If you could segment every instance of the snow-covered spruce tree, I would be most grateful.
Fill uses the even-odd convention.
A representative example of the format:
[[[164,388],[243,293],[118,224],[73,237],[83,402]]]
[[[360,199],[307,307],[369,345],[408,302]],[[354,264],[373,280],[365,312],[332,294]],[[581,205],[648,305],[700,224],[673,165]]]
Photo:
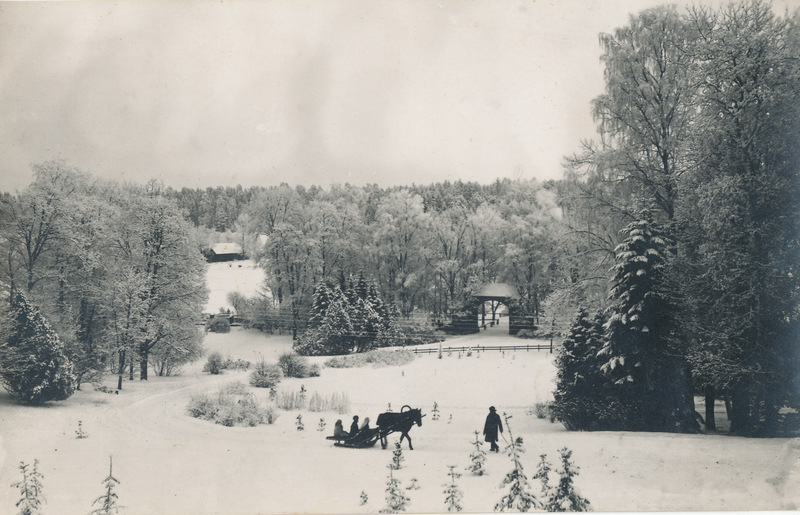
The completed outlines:
[[[608,405],[609,387],[613,384],[600,370],[602,363],[596,354],[603,347],[603,316],[599,311],[591,318],[585,309],[580,309],[559,352],[556,361],[558,373],[552,409],[553,416],[564,424],[568,430],[602,429],[601,421],[604,417],[603,406]]]
[[[348,300],[338,285],[320,283],[315,291],[311,318],[309,327],[295,343],[292,348],[300,355],[341,355],[350,353],[354,346],[352,336],[354,332]]]
[[[514,467],[503,479],[501,486],[509,485],[509,490],[495,506],[495,511],[512,511],[527,512],[533,510],[539,510],[543,508],[542,502],[532,493],[520,458],[525,451],[521,437],[514,439],[509,423],[510,416],[503,413],[503,416],[509,436],[510,444],[506,447],[506,452],[511,459]]]
[[[605,407],[607,417],[604,429],[682,432],[692,432],[697,430],[689,382],[680,361],[673,356],[669,348],[669,338],[673,310],[663,291],[664,274],[669,252],[669,241],[647,210],[642,210],[637,220],[628,225],[623,232],[628,235],[615,250],[616,260],[611,281],[609,317],[605,325],[605,342],[598,355],[603,362],[601,369],[614,384],[612,399]]]
[[[458,512],[463,509],[460,504],[463,498],[463,494],[456,483],[456,479],[462,475],[454,471],[455,465],[448,465],[449,470],[448,475],[450,478],[450,482],[443,485],[444,487],[445,501],[444,502],[447,507],[447,512]]]
[[[386,494],[387,506],[379,512],[384,513],[397,513],[403,511],[405,511],[409,502],[409,498],[404,495],[403,490],[398,479],[394,478],[393,473],[394,467],[392,463],[387,466],[389,470],[389,476],[387,477]]]
[[[403,457],[401,444],[399,441],[395,443],[395,448],[393,452],[392,461],[392,465],[395,470],[399,470],[402,466],[402,462],[404,461],[404,457]]]
[[[589,506],[590,502],[584,498],[575,490],[573,478],[579,474],[579,468],[571,461],[572,451],[565,447],[559,450],[561,459],[561,468],[558,472],[560,476],[558,485],[550,491],[545,504],[545,509],[550,512],[567,512],[590,511]]]
[[[18,488],[21,496],[20,500],[15,504],[19,510],[18,515],[37,515],[41,513],[41,509],[45,501],[42,491],[43,487],[42,482],[43,477],[38,471],[38,460],[35,459],[32,467],[24,462],[20,462],[19,469],[23,477],[22,481],[12,484],[12,488]]]
[[[476,441],[472,442],[475,447],[475,449],[470,455],[471,464],[466,468],[472,475],[481,476],[487,474],[485,467],[486,457],[486,453],[480,448],[483,444],[479,438],[479,431],[474,431]]]
[[[12,288],[10,306],[12,318],[7,341],[0,342],[0,379],[8,392],[18,403],[37,404],[53,400],[64,400],[74,392],[76,382],[73,371],[73,365],[64,352],[64,346],[59,337],[36,308],[32,306],[20,291]]]
[[[105,488],[105,493],[97,498],[92,505],[99,504],[100,506],[91,512],[91,515],[107,515],[119,513],[119,510],[125,507],[118,505],[118,496],[115,490],[116,486],[120,483],[113,475],[113,462],[111,457],[109,457],[109,475],[103,481]]]

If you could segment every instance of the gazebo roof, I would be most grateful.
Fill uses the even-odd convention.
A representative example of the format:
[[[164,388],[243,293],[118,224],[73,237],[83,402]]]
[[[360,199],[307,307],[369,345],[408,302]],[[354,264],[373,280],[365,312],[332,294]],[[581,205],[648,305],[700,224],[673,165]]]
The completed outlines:
[[[520,296],[515,286],[505,283],[486,283],[479,289],[475,295],[476,298],[499,299],[519,299]]]

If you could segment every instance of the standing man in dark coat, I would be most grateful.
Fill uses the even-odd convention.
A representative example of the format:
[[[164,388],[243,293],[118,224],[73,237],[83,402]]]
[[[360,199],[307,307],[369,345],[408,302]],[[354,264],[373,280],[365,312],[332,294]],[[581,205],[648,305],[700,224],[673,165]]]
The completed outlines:
[[[499,452],[499,446],[497,445],[498,437],[498,429],[501,434],[503,431],[502,422],[499,415],[497,414],[494,405],[489,408],[490,412],[486,419],[483,431],[486,442],[490,442],[491,446],[490,451]]]

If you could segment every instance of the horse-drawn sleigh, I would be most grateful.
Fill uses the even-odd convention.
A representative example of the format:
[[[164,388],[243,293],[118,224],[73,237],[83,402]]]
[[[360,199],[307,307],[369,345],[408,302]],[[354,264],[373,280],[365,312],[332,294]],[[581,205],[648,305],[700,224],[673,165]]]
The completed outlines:
[[[404,405],[399,412],[386,412],[379,414],[376,423],[376,428],[362,430],[355,434],[344,437],[331,436],[325,437],[330,440],[336,440],[334,446],[354,448],[364,448],[373,447],[379,439],[384,450],[387,445],[387,435],[396,432],[401,432],[400,444],[404,438],[408,441],[409,449],[413,450],[412,442],[408,433],[414,424],[421,427],[423,414],[420,409],[412,409],[409,405]]]

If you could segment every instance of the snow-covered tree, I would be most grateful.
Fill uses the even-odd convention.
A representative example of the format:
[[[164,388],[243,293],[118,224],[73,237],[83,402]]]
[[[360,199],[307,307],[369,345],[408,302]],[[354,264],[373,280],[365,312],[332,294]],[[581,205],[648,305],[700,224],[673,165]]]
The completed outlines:
[[[601,363],[597,357],[597,353],[603,345],[603,320],[601,312],[591,318],[585,309],[580,309],[563,343],[556,360],[558,374],[554,393],[553,414],[559,420],[570,430],[602,429],[602,406],[608,402],[604,399],[607,395],[609,381],[600,370]]]
[[[75,380],[72,363],[65,354],[62,341],[36,307],[32,306],[20,291],[12,288],[10,305],[11,317],[8,329],[8,338],[0,343],[0,379],[12,398],[22,403],[37,404],[53,400],[65,400],[75,391]]]
[[[470,455],[471,464],[466,468],[472,475],[481,476],[486,474],[485,463],[487,458],[485,452],[480,448],[483,444],[479,438],[480,434],[478,430],[474,431],[475,437],[473,444],[475,446],[475,450]]]
[[[501,486],[509,485],[509,490],[495,506],[495,510],[504,512],[513,510],[521,512],[527,512],[533,510],[539,510],[543,508],[543,504],[532,492],[520,458],[525,451],[521,437],[514,439],[509,423],[510,416],[504,413],[503,414],[510,442],[506,449],[506,453],[511,459],[514,467],[503,479]]]
[[[38,515],[41,513],[42,505],[46,502],[42,492],[43,488],[42,481],[43,477],[38,471],[38,460],[35,459],[32,467],[24,462],[20,462],[19,469],[23,476],[22,480],[10,486],[18,489],[21,497],[16,506],[19,510],[18,515]]]
[[[395,448],[393,452],[392,461],[392,465],[396,471],[403,467],[402,466],[402,462],[404,461],[404,457],[403,457],[401,444],[399,441],[395,443]]]
[[[548,499],[551,488],[549,484],[549,475],[552,468],[550,464],[547,460],[547,454],[540,454],[540,461],[538,465],[536,474],[533,477],[534,480],[539,478],[541,485],[541,493],[543,499]]]
[[[386,492],[386,500],[387,504],[385,508],[381,510],[381,513],[396,513],[406,511],[409,502],[409,498],[405,496],[399,480],[393,476],[394,467],[393,463],[388,465],[389,473],[387,477]]]
[[[462,502],[463,494],[456,483],[456,479],[462,475],[455,472],[455,465],[448,465],[449,470],[448,475],[450,478],[450,482],[445,484],[443,493],[445,494],[445,498],[444,502],[447,507],[447,512],[458,512],[463,509],[460,503]]]
[[[609,297],[612,303],[606,324],[604,345],[597,354],[603,361],[601,369],[614,384],[614,416],[618,421],[618,429],[681,432],[696,431],[693,402],[686,370],[670,351],[669,338],[674,310],[664,292],[664,274],[668,258],[670,242],[648,211],[643,209],[636,220],[628,225],[624,231],[627,236],[615,250],[616,258]]]
[[[99,507],[91,512],[92,515],[109,515],[119,513],[119,510],[125,507],[118,505],[118,494],[114,491],[120,482],[113,476],[113,462],[111,457],[109,457],[109,474],[102,482],[105,487],[105,493],[97,498],[92,505],[99,504]]]
[[[550,512],[568,512],[589,511],[589,501],[581,496],[576,490],[574,486],[574,477],[579,474],[579,468],[571,461],[572,451],[565,447],[559,450],[561,461],[561,467],[558,471],[560,477],[557,485],[549,491],[545,504],[545,509]]]

